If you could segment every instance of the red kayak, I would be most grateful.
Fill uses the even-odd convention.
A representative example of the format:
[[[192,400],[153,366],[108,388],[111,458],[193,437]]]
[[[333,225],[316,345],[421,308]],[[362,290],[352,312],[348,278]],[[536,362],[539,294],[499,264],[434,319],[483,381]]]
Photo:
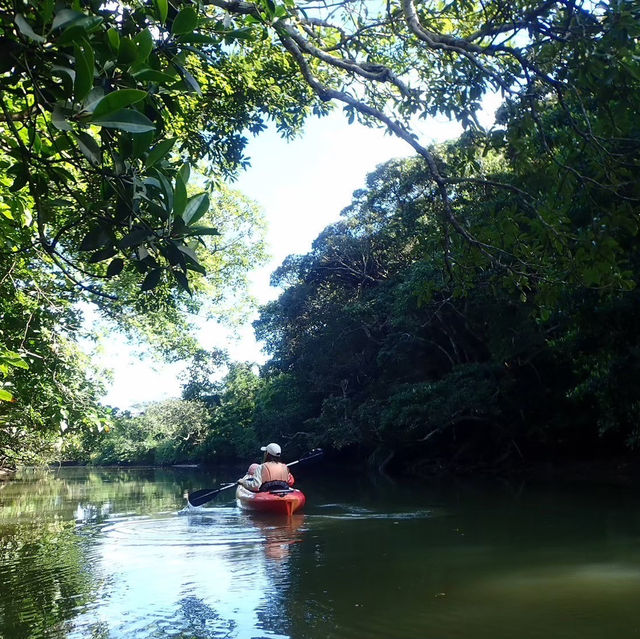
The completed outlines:
[[[236,500],[237,504],[241,509],[255,512],[276,514],[290,516],[304,506],[306,499],[304,493],[297,489],[281,490],[270,492],[253,492],[248,490],[242,486],[238,486],[236,492]]]

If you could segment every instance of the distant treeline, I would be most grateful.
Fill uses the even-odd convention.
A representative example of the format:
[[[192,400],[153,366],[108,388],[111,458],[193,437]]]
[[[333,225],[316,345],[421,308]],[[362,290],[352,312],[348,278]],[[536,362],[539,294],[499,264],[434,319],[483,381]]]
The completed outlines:
[[[511,190],[486,182],[461,184],[455,204],[456,216],[468,234],[445,234],[433,184],[420,160],[390,161],[368,176],[367,188],[357,193],[339,222],[325,229],[306,256],[289,256],[272,277],[283,290],[279,298],[263,307],[254,329],[272,357],[260,371],[250,364],[226,362],[221,354],[201,352],[194,358],[182,399],[150,406],[141,417],[119,416],[112,431],[80,446],[98,463],[134,462],[161,463],[254,457],[259,445],[271,440],[281,441],[292,454],[319,445],[366,459],[380,467],[473,469],[521,464],[542,459],[590,458],[632,450],[640,444],[640,337],[637,329],[640,295],[634,285],[638,277],[637,227],[629,215],[622,223],[621,201],[597,197],[598,187],[564,174],[561,186],[544,162],[521,176],[504,157],[491,152],[484,156],[464,137],[446,150],[451,163],[471,159],[485,171],[494,165],[493,181],[518,186]],[[522,192],[535,188],[546,195],[548,214],[532,209]],[[211,373],[223,364],[229,371],[221,383],[211,384]],[[628,196],[640,197],[640,179],[627,185]]]

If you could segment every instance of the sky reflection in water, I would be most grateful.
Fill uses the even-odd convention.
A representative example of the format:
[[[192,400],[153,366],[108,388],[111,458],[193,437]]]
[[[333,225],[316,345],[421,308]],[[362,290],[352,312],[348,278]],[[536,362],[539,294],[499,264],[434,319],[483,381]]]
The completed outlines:
[[[108,629],[108,637],[132,637],[179,636],[251,638],[258,636],[277,638],[284,636],[264,629],[261,617],[274,603],[274,593],[284,596],[289,586],[287,563],[290,547],[301,533],[304,516],[295,517],[290,523],[284,520],[269,521],[252,519],[233,508],[213,508],[210,514],[126,519],[104,526],[96,557],[95,571],[103,585],[94,604],[74,622],[75,630],[68,636],[80,639],[99,629]]]

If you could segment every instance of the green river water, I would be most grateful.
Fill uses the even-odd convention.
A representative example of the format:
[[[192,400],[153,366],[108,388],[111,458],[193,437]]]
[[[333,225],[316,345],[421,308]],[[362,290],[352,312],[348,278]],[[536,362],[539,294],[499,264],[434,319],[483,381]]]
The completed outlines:
[[[306,511],[290,520],[253,517],[238,511],[229,490],[198,515],[181,514],[185,491],[217,485],[231,476],[190,469],[107,469],[65,468],[55,471],[25,471],[13,482],[0,484],[0,637],[4,639],[59,638],[304,639],[623,639],[640,636],[640,490],[630,485],[402,480],[395,482],[335,473],[336,480],[300,472],[298,486],[308,495]]]

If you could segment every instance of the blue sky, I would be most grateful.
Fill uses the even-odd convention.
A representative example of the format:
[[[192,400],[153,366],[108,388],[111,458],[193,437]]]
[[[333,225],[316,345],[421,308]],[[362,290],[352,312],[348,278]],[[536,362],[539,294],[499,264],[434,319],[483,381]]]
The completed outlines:
[[[325,118],[309,120],[302,136],[290,142],[283,140],[271,129],[251,140],[248,149],[251,165],[233,186],[263,207],[268,222],[267,239],[271,259],[267,265],[251,274],[252,292],[261,303],[277,296],[278,291],[269,286],[269,275],[290,253],[306,253],[321,230],[339,218],[340,211],[350,203],[352,192],[364,186],[365,176],[379,164],[392,158],[412,155],[412,150],[406,143],[379,130],[348,123],[340,110]],[[141,403],[178,396],[181,389],[177,378],[182,366],[163,364],[110,335],[107,349],[103,346],[100,356],[100,365],[113,370],[113,381],[104,402],[123,408],[129,408]],[[201,343],[208,348],[215,346],[226,348],[234,359],[262,363],[265,358],[254,338],[250,324],[255,315],[247,316],[247,324],[236,337],[213,321],[205,325],[200,335]],[[431,120],[421,124],[422,143],[454,138],[461,132],[458,125],[445,120]],[[486,109],[490,120],[496,106]]]

